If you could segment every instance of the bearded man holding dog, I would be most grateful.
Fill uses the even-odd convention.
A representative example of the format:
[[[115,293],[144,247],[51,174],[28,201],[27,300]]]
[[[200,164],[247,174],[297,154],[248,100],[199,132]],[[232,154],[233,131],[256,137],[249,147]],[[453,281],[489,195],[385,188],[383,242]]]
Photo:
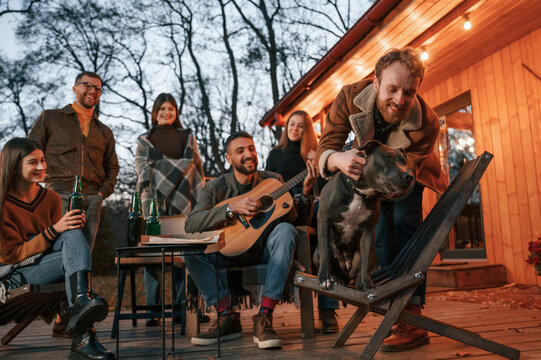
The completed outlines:
[[[422,194],[425,186],[442,193],[447,185],[447,179],[442,172],[438,156],[434,153],[434,146],[439,135],[440,122],[437,115],[417,93],[424,75],[424,66],[418,52],[410,47],[399,50],[391,49],[377,61],[374,79],[363,80],[343,87],[337,96],[328,115],[316,155],[316,161],[323,177],[329,179],[335,172],[340,171],[355,180],[359,179],[363,167],[366,163],[359,150],[355,149],[373,138],[394,149],[403,149],[407,156],[407,166],[415,177],[416,182],[410,193],[400,199],[393,201],[387,200],[381,201],[380,217],[375,233],[375,253],[379,265],[383,267],[391,264],[398,252],[407,245],[413,234],[422,222]],[[381,350],[391,352],[406,351],[430,342],[426,330],[404,323],[398,323],[393,334],[384,341]],[[422,283],[416,290],[405,309],[419,315],[425,302],[426,284]],[[347,151],[341,151],[351,131],[355,134],[354,148]]]

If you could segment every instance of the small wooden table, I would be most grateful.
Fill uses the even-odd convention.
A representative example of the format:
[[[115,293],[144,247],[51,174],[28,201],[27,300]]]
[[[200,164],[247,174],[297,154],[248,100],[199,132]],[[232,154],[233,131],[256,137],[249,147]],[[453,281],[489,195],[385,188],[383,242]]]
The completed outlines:
[[[124,272],[124,281],[126,269],[122,269],[121,263],[121,259],[132,258],[144,258],[149,256],[149,254],[155,254],[161,258],[161,278],[162,284],[165,284],[165,270],[166,258],[171,260],[172,265],[176,256],[186,256],[203,255],[207,253],[217,251],[218,247],[213,243],[208,244],[195,242],[193,244],[159,244],[145,243],[141,246],[131,247],[122,247],[116,249],[117,278],[117,301],[115,309],[115,319],[140,319],[156,315],[152,313],[146,314],[120,314],[121,303],[123,288],[121,285],[121,272]],[[171,313],[166,314],[165,309],[165,286],[162,285],[160,297],[161,303],[162,335],[162,358],[165,360],[168,354],[174,354],[174,302],[171,307]],[[171,317],[172,326],[171,345],[171,349],[166,355],[165,348],[165,321],[166,317]],[[116,356],[118,359],[119,353],[119,327],[118,324],[112,328],[116,339]],[[221,357],[220,338],[220,332],[218,326],[218,358]],[[216,276],[216,287],[219,298],[219,289],[218,276]],[[172,282],[175,282],[173,270]],[[173,294],[173,286],[171,286],[171,291]],[[218,324],[219,322],[219,313],[218,315]]]

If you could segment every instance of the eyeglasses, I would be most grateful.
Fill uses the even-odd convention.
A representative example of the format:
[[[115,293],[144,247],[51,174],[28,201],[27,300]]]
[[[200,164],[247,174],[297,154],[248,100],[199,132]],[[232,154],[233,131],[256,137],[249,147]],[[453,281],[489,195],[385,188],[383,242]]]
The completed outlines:
[[[89,82],[78,82],[75,84],[79,85],[83,85],[84,86],[86,90],[90,90],[94,88],[96,91],[97,92],[101,93],[104,90],[103,87],[99,86],[97,86]]]

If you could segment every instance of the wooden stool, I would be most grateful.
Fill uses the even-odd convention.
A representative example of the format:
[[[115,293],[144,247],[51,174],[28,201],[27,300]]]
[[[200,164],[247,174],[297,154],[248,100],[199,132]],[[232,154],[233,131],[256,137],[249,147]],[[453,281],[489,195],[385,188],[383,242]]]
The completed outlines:
[[[161,310],[161,305],[138,305],[136,297],[136,288],[135,273],[140,267],[149,266],[161,266],[161,256],[135,256],[133,257],[125,257],[115,258],[115,265],[119,266],[119,286],[117,290],[117,300],[115,308],[115,312],[111,334],[111,338],[114,338],[118,327],[119,320],[132,320],[132,325],[137,327],[137,319],[150,319],[162,316],[156,314],[159,307]],[[126,280],[126,276],[129,270],[130,277],[130,290],[131,310],[131,314],[120,314]],[[180,256],[176,256],[172,259],[168,255],[165,259],[165,265],[177,264],[179,266],[184,266]],[[166,313],[166,318],[172,317],[172,310]],[[166,304],[166,309],[172,309],[172,304]],[[175,304],[175,309],[179,309],[181,304]],[[147,312],[147,310],[157,310],[152,312]],[[142,314],[137,312],[143,310]],[[164,285],[160,281],[160,286]],[[117,262],[120,258],[120,263]]]

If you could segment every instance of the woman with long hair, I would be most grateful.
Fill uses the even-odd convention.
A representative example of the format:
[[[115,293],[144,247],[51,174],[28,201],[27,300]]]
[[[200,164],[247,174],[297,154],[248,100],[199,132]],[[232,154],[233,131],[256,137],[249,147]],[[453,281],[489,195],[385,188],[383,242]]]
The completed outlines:
[[[62,216],[62,205],[60,196],[52,190],[43,188],[40,184],[44,181],[46,168],[45,156],[37,143],[27,138],[13,138],[6,143],[0,154],[0,231],[0,301],[5,302],[6,293],[27,283],[40,284],[48,284],[64,281],[69,305],[69,322],[66,330],[73,335],[72,343],[69,359],[115,359],[113,353],[104,348],[96,338],[92,323],[104,320],[108,312],[107,302],[102,298],[91,294],[89,279],[91,268],[91,259],[89,246],[81,230],[85,222],[85,215],[79,210],[71,210]]]
[[[136,188],[141,194],[144,216],[149,217],[149,208],[153,198],[158,201],[158,216],[180,215],[188,215],[195,204],[197,197],[205,182],[202,162],[195,138],[190,129],[184,129],[180,123],[177,104],[172,94],[162,93],[155,99],[152,112],[152,126],[150,130],[138,137],[138,141],[135,159],[136,172],[138,177]],[[144,272],[144,280],[147,305],[157,305],[159,301],[159,273],[155,268],[145,267]],[[185,302],[184,277],[184,269],[176,267],[175,301],[176,305]],[[147,320],[146,326],[155,326],[159,324],[159,318]]]
[[[296,110],[288,118],[284,130],[277,146],[270,152],[267,160],[266,169],[280,174],[286,182],[308,167],[309,166],[315,166],[314,161],[315,155],[318,145],[318,141],[313,128],[313,123],[312,119],[308,113],[302,110]],[[319,318],[321,325],[321,331],[324,333],[334,333],[338,331],[338,324],[335,311],[339,306],[338,300],[319,294],[318,299]],[[312,189],[313,185],[321,188],[326,183],[321,177],[315,178],[307,176],[303,185],[296,186],[292,190],[293,196],[298,196],[303,189]],[[314,220],[311,225],[314,226],[318,206],[316,200],[316,206],[314,206]]]
[[[309,114],[301,110],[297,110],[290,115],[286,123],[285,128],[277,145],[271,151],[267,160],[266,166],[266,170],[275,172],[283,176],[284,181],[288,181],[302,171],[307,168],[307,161],[313,162],[318,145],[318,141],[313,128],[312,119]],[[293,194],[298,195],[302,189],[302,183],[293,189]],[[308,176],[308,188],[311,189],[316,179]]]

